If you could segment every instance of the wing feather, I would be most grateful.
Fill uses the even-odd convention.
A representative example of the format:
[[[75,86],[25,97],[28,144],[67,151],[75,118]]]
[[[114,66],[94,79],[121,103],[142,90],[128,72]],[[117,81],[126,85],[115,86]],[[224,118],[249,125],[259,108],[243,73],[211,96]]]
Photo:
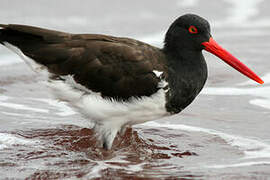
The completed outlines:
[[[158,85],[161,79],[155,75],[154,70],[162,71],[166,72],[166,60],[161,50],[142,42],[127,38],[121,38],[109,36],[93,34],[72,34],[44,29],[35,27],[19,25],[0,25],[1,29],[0,41],[3,42],[5,41],[17,47],[27,56],[31,58],[40,64],[45,65],[54,76],[72,75],[75,81],[94,92],[99,92],[105,97],[111,97],[117,99],[125,100],[134,97],[149,96],[156,92],[160,88]],[[166,78],[165,72],[163,77]]]

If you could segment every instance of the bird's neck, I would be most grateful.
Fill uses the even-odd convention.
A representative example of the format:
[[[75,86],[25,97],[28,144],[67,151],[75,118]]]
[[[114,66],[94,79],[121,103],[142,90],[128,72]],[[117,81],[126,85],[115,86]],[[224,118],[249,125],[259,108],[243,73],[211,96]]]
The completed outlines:
[[[177,113],[181,111],[191,103],[199,93],[203,87],[206,81],[207,77],[207,66],[204,58],[201,51],[190,51],[185,49],[181,51],[168,51],[164,49],[165,54],[167,55],[168,63],[168,76],[169,90],[166,95],[167,101],[166,107],[169,112],[173,113]]]

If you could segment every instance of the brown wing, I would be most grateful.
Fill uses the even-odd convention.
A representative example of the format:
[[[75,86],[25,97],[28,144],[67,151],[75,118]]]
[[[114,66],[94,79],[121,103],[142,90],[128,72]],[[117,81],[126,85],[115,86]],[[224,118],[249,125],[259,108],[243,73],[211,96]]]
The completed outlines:
[[[163,71],[167,72],[165,58],[161,50],[136,40],[125,38],[120,38],[102,35],[86,34],[72,34],[55,31],[28,26],[16,25],[0,25],[3,29],[0,30],[0,42],[8,42],[16,46],[27,56],[39,63],[48,67],[48,70],[56,76],[69,75],[73,75],[75,81],[93,91],[100,92],[104,96],[118,99],[125,100],[133,96],[149,96],[154,93],[159,89],[158,84],[160,80],[153,72],[153,70]]]

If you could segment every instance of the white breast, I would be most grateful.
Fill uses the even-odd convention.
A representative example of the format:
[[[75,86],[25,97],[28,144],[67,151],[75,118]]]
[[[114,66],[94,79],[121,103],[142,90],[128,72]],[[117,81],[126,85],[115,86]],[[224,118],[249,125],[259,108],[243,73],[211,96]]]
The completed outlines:
[[[141,123],[159,118],[168,114],[165,108],[165,93],[163,89],[161,89],[151,96],[147,97],[138,98],[134,98],[127,102],[117,101],[101,97],[101,94],[93,92],[82,86],[78,84],[73,80],[72,76],[68,76],[66,81],[58,80],[53,80],[48,83],[49,87],[53,89],[53,93],[58,99],[69,102],[70,104],[85,116],[95,122],[95,123],[104,125],[109,124],[119,124],[116,126],[131,125]]]

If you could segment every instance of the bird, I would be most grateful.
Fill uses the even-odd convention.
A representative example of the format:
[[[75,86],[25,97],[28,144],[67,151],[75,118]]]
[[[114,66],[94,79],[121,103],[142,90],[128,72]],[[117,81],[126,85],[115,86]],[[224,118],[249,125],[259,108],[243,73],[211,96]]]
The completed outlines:
[[[170,26],[165,35],[163,48],[158,48],[135,39],[98,34],[75,34],[51,30],[33,26],[14,24],[0,24],[0,43],[17,54],[36,72],[45,73],[47,78],[46,84],[50,87],[55,98],[66,102],[94,124],[93,128],[98,135],[101,146],[109,151],[117,134],[124,132],[127,127],[173,115],[179,113],[193,102],[204,86],[208,75],[207,64],[201,51],[205,50],[215,55],[240,72],[258,83],[263,84],[263,80],[245,65],[218,44],[211,35],[209,22],[204,18],[195,14],[184,14],[176,19]]]

